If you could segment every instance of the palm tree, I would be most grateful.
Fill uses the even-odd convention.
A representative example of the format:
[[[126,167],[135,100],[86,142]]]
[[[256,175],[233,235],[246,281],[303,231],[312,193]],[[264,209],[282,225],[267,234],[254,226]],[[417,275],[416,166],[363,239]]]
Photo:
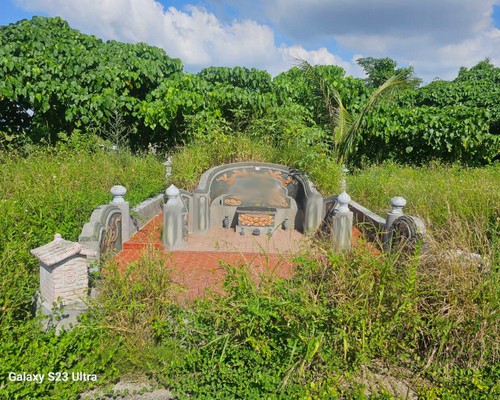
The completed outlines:
[[[366,116],[381,100],[392,96],[412,86],[412,77],[408,77],[407,73],[403,71],[398,74],[391,77],[372,92],[367,102],[361,110],[359,114],[354,117],[350,115],[344,106],[341,96],[338,90],[327,82],[316,69],[304,60],[299,60],[299,68],[305,75],[310,82],[316,87],[318,96],[322,99],[329,118],[333,134],[333,147],[334,153],[340,163],[345,163],[354,149],[359,137],[360,131]]]

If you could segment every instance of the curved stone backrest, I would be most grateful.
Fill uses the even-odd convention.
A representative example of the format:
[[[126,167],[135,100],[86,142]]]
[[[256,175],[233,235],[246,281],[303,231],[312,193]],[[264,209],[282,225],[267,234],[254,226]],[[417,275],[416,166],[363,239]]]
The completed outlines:
[[[231,222],[231,226],[235,224],[236,207],[253,207],[257,209],[274,208],[278,210],[277,221],[288,219],[295,222],[295,228],[309,232],[316,230],[321,222],[322,204],[323,199],[321,195],[307,177],[299,171],[283,165],[257,162],[241,162],[214,167],[203,174],[198,187],[193,194],[193,231],[204,231],[213,226],[222,226],[223,220],[228,218]]]

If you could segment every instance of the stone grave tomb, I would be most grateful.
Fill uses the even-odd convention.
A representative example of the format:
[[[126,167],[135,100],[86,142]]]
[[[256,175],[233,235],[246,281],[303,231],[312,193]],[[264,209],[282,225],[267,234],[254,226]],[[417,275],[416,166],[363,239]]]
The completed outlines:
[[[302,172],[282,165],[256,162],[241,162],[214,167],[203,174],[196,190],[192,193],[179,191],[183,212],[184,236],[190,232],[204,233],[213,227],[222,227],[233,230],[243,235],[248,234],[258,235],[263,234],[270,234],[277,229],[294,229],[307,234],[315,232],[321,224],[323,208],[323,198],[308,178]],[[164,229],[174,220],[166,214]],[[178,197],[175,193],[172,197],[177,201]]]

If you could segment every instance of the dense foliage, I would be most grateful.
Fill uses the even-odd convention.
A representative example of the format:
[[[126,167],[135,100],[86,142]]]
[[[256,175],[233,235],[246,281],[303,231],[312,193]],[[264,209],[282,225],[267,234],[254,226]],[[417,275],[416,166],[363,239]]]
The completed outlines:
[[[500,156],[500,69],[486,60],[469,69],[462,68],[454,82],[436,81],[420,88],[414,87],[382,101],[359,119],[380,83],[392,72],[414,73],[411,67],[401,69],[390,59],[365,59],[369,74],[368,81],[350,77],[338,66],[315,66],[313,71],[330,91],[321,89],[297,66],[275,77],[256,69],[209,67],[196,74],[184,73],[181,62],[148,45],[106,42],[71,29],[64,20],[37,17],[0,28],[0,270],[0,398],[76,398],[90,383],[54,384],[17,384],[3,379],[11,371],[42,373],[60,370],[96,372],[102,384],[130,371],[149,374],[163,384],[191,398],[365,398],[371,372],[387,368],[391,383],[406,382],[424,399],[491,399],[499,397],[499,300],[500,164],[492,162]],[[389,159],[424,167],[403,166],[390,162],[355,170],[347,180],[350,194],[365,205],[383,215],[391,196],[402,193],[409,202],[408,210],[424,219],[433,236],[425,258],[410,260],[403,269],[397,257],[375,257],[362,246],[347,256],[334,255],[320,242],[316,255],[297,258],[298,274],[288,281],[265,277],[257,288],[243,268],[228,268],[225,296],[216,296],[188,305],[175,301],[179,288],[170,280],[166,258],[149,255],[122,275],[111,266],[102,284],[102,296],[77,329],[57,335],[52,331],[42,333],[32,310],[32,297],[38,286],[38,265],[28,250],[48,242],[56,232],[73,241],[95,207],[110,200],[109,187],[118,183],[128,187],[127,200],[133,205],[165,188],[163,149],[174,155],[172,182],[192,191],[203,171],[217,164],[250,160],[278,162],[304,170],[326,196],[338,191],[341,166],[333,159],[336,131],[329,94],[334,91],[351,117],[360,120],[349,161],[354,167]],[[457,248],[479,252],[490,260],[486,271],[441,257]],[[371,398],[390,398],[398,394],[374,387]],[[149,150],[134,155],[126,147]],[[463,166],[489,164],[480,168]]]
[[[372,115],[367,126],[368,133],[363,137],[363,144],[360,149],[368,160],[392,158],[404,163],[410,161],[423,163],[431,159],[440,159],[446,161],[458,161],[470,164],[489,162],[500,157],[500,70],[486,60],[479,63],[469,70],[462,68],[454,82],[436,81],[416,91],[411,92],[396,100],[383,105],[378,112]]]
[[[202,303],[187,309],[173,302],[178,289],[169,284],[167,259],[149,259],[130,268],[138,273],[133,286],[126,275],[118,274],[106,282],[105,296],[79,328],[58,337],[52,331],[41,335],[31,313],[31,299],[37,288],[37,263],[28,250],[49,241],[55,231],[74,241],[95,206],[110,200],[109,187],[118,182],[130,188],[127,198],[132,205],[158,192],[164,184],[162,159],[101,149],[98,141],[77,134],[53,147],[34,147],[29,153],[1,152],[0,223],[5,230],[0,240],[0,327],[0,375],[28,367],[42,373],[60,369],[96,373],[103,382],[131,370],[149,372],[177,391],[208,398],[215,383],[221,388],[221,398],[248,397],[346,396],[364,398],[360,375],[364,366],[376,365],[381,359],[395,367],[396,380],[416,379],[423,393],[438,393],[433,398],[494,398],[498,369],[483,366],[498,363],[498,335],[495,314],[498,310],[498,269],[492,269],[491,274],[481,274],[477,269],[439,263],[408,270],[395,268],[391,259],[375,260],[361,248],[346,261],[331,254],[325,259],[300,258],[301,273],[291,282],[274,282],[256,291],[244,273],[233,272],[227,284],[232,296]],[[410,199],[411,211],[434,223],[433,230],[454,231],[454,244],[447,235],[441,249],[471,248],[498,261],[498,166],[465,169],[435,165],[426,169],[385,165],[358,173],[348,179],[351,195],[379,213],[387,210],[388,200],[396,191]],[[338,190],[339,166],[325,157],[309,157],[301,143],[282,148],[256,142],[245,136],[220,136],[221,143],[194,142],[174,154],[173,182],[192,190],[204,170],[216,164],[253,159],[287,163],[303,168],[326,194]],[[46,381],[43,385],[8,383],[0,388],[0,398],[76,398],[78,392],[89,388],[88,383],[58,384]],[[435,349],[441,348],[428,369],[424,368]],[[186,325],[172,324],[172,319],[191,322]],[[454,213],[447,219],[448,204]],[[241,363],[243,358],[252,360],[253,364]]]
[[[75,134],[68,140],[61,140],[56,147],[34,148],[28,153],[0,151],[0,222],[3,232],[0,238],[0,353],[0,373],[2,380],[0,387],[0,399],[50,398],[50,393],[59,393],[61,399],[75,398],[75,391],[89,388],[88,381],[70,385],[45,381],[44,385],[11,383],[6,389],[6,377],[9,372],[20,372],[45,373],[64,370],[79,371],[94,370],[104,379],[112,375],[114,370],[110,362],[114,346],[108,345],[97,348],[105,332],[92,329],[84,331],[76,330],[57,337],[53,331],[42,334],[37,320],[33,319],[33,296],[38,289],[39,267],[36,259],[30,254],[30,250],[49,242],[57,232],[65,238],[75,242],[94,208],[111,200],[109,189],[116,184],[122,184],[130,190],[126,197],[133,205],[158,193],[164,185],[163,178],[164,168],[160,161],[150,155],[134,156],[126,152],[115,152],[102,149],[98,140]]]
[[[183,72],[181,60],[170,58],[160,49],[142,43],[128,44],[111,41],[107,42],[71,29],[63,19],[35,17],[30,21],[25,20],[0,28],[0,141],[3,145],[42,141],[55,142],[60,131],[68,135],[80,129],[118,141],[110,132],[117,120],[126,127],[118,136],[134,148],[146,148],[149,144],[167,146],[197,137],[210,140],[219,133],[243,133],[279,143],[294,140],[323,147],[322,152],[330,154],[334,147],[333,135],[336,127],[331,124],[330,98],[319,95],[316,85],[295,67],[273,78],[265,71],[244,68],[211,67],[194,74]],[[403,75],[413,83],[403,95],[383,102],[371,110],[357,129],[350,161],[354,164],[391,159],[401,162],[420,163],[433,159],[472,164],[486,164],[498,158],[500,147],[500,69],[485,60],[469,70],[462,68],[454,82],[436,81],[420,88],[411,67],[398,68],[395,61],[387,58],[376,59],[368,57],[358,61],[369,74],[366,80],[345,76],[345,72],[338,66],[318,66],[313,69],[327,85],[340,95],[344,107],[354,119],[364,110],[372,92],[393,73]],[[287,128],[269,123],[277,119],[289,120]]]
[[[408,394],[403,382],[423,399],[494,399],[500,394],[497,339],[499,334],[495,315],[498,309],[498,270],[487,276],[471,266],[465,268],[454,263],[412,262],[404,268],[397,268],[398,259],[375,257],[360,246],[344,257],[322,248],[316,258],[310,255],[297,257],[294,261],[297,268],[295,276],[287,280],[276,278],[271,271],[262,273],[257,286],[251,266],[222,266],[227,272],[223,296],[213,293],[210,297],[180,306],[176,299],[183,290],[169,279],[169,260],[153,250],[128,267],[126,273],[119,273],[114,265],[106,268],[107,279],[102,288],[101,309],[94,315],[114,327],[114,335],[126,344],[120,354],[121,358],[148,370],[180,398],[209,399],[345,399],[386,399],[405,398]]]
[[[375,88],[380,86],[393,75],[400,75],[410,79],[412,87],[416,88],[421,84],[422,80],[418,78],[414,77],[414,71],[413,67],[397,68],[397,62],[387,57],[381,58],[366,57],[364,58],[357,59],[357,63],[363,68],[367,76],[365,82],[368,87]]]
[[[153,141],[152,133],[145,130],[137,116],[137,107],[159,84],[162,79],[182,70],[182,65],[179,60],[169,58],[158,48],[142,44],[127,44],[110,41],[105,43],[93,36],[84,35],[73,29],[60,18],[51,19],[35,17],[30,21],[25,20],[0,28],[0,130],[19,141],[44,139],[55,142],[57,132],[72,133],[76,128],[98,131],[105,135],[104,130],[117,111],[123,116],[133,132],[132,142]]]

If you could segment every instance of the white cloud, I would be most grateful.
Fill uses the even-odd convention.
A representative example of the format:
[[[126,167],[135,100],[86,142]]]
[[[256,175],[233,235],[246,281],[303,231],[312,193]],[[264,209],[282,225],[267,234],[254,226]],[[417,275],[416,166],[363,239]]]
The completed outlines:
[[[279,48],[283,61],[292,60],[298,60],[300,59],[308,61],[311,65],[322,64],[332,64],[337,65],[345,69],[350,74],[352,71],[352,64],[339,57],[332,54],[324,47],[317,50],[307,51],[303,47],[294,45],[296,46],[283,46]]]
[[[468,37],[470,33],[477,33],[491,26],[492,6],[499,0],[365,0],[361,1],[343,0],[267,0],[255,0],[265,12],[267,17],[292,38],[299,40],[306,40],[316,37],[357,34],[364,36],[378,35],[383,36],[395,36],[406,38],[428,32],[437,43],[454,41],[458,42]],[[245,8],[246,1],[238,0],[225,1],[243,8],[248,12],[252,11]],[[260,9],[254,4],[254,9]]]
[[[17,0],[17,4],[28,10],[45,12],[52,16],[60,16],[69,22],[71,26],[106,39],[112,39],[130,42],[143,42],[163,48],[169,56],[181,58],[188,69],[195,70],[211,65],[224,66],[233,66],[237,65],[267,69],[272,74],[289,69],[294,63],[294,58],[299,57],[315,64],[337,64],[349,70],[350,64],[339,57],[332,54],[325,48],[310,51],[299,45],[291,46],[276,46],[274,33],[270,27],[249,19],[232,21],[225,24],[213,14],[202,8],[190,6],[182,10],[171,7],[165,10],[161,4],[152,0]]]
[[[492,20],[493,4],[500,4],[500,0],[359,0],[255,0],[251,2],[240,0],[205,0],[204,4],[210,4],[222,14],[225,7],[240,10],[241,19],[228,19],[192,5],[181,10],[173,7],[165,8],[156,0],[15,0],[20,6],[33,11],[43,11],[52,16],[60,15],[78,29],[104,38],[130,42],[140,41],[163,48],[171,56],[181,58],[188,70],[197,70],[210,65],[227,66],[238,65],[266,69],[273,74],[289,69],[299,57],[315,64],[337,64],[356,76],[364,75],[354,60],[362,56],[391,57],[401,65],[414,65],[417,75],[428,81],[437,76],[446,79],[454,78],[460,66],[470,67],[486,57],[491,58],[496,65],[500,64],[500,34]],[[293,45],[276,44],[275,30]],[[323,43],[336,44],[343,57],[332,53]],[[256,22],[266,20],[268,24]]]
[[[489,57],[495,65],[500,65],[500,29],[492,28],[473,35],[469,38],[456,43],[443,44],[436,46],[429,35],[424,35],[406,38],[400,38],[392,36],[369,35],[371,36],[349,35],[337,37],[337,41],[344,47],[354,49],[370,56],[383,57],[388,55],[402,64],[414,66],[418,76],[422,77],[427,82],[437,77],[444,79],[453,79],[461,66],[471,67],[481,60]]]
[[[500,64],[500,45],[498,37],[498,30],[494,26],[492,18],[493,5],[500,5],[500,0],[365,0],[361,1],[345,0],[294,0],[254,0],[252,9],[248,7],[246,0],[231,0],[230,4],[250,15],[257,15],[255,10],[263,9],[266,16],[276,28],[300,45],[325,41],[335,41],[344,51],[376,57],[390,57],[396,60],[402,65],[414,65],[417,75],[428,81],[437,76],[447,79],[454,78],[460,66],[471,66],[488,56],[496,65]]]

